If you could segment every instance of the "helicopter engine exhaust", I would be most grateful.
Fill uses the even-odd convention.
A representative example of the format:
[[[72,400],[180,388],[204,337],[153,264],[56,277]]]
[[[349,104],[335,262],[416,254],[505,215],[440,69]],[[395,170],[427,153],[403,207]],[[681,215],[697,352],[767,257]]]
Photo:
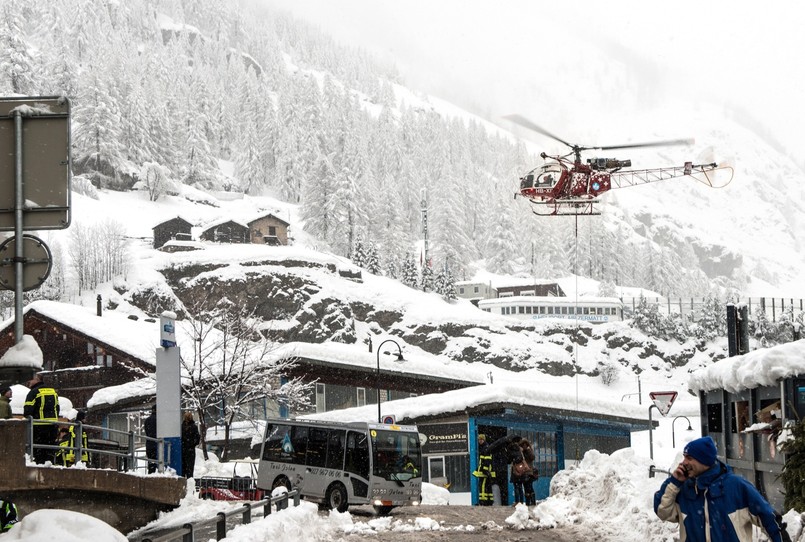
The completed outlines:
[[[622,160],[606,158],[594,158],[586,160],[593,170],[617,169],[625,167],[631,167],[631,160]]]

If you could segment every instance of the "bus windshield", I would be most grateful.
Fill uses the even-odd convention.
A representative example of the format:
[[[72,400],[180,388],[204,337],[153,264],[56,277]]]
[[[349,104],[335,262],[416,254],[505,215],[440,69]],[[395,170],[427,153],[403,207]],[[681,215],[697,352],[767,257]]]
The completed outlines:
[[[371,431],[373,454],[374,452],[373,474],[382,478],[399,482],[421,477],[421,453],[418,435],[414,433],[391,430],[376,429]]]

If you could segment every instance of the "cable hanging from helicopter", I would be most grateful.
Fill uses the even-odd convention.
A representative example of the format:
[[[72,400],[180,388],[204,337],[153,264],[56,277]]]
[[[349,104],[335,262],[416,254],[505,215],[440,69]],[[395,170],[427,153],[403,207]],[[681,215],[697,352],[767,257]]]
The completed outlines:
[[[511,115],[504,117],[515,123],[560,142],[570,148],[571,152],[563,156],[540,154],[545,163],[521,177],[519,192],[515,194],[527,198],[534,206],[531,211],[539,215],[595,215],[600,214],[596,206],[600,195],[612,189],[688,176],[711,187],[722,188],[731,182],[734,170],[729,166],[712,163],[695,164],[687,161],[681,166],[676,166],[637,170],[623,170],[632,166],[631,160],[621,160],[614,158],[592,158],[582,163],[581,152],[589,150],[609,150],[680,145],[692,145],[693,139],[682,139],[609,146],[584,147],[567,142],[519,115]],[[729,175],[726,181],[716,179],[716,171]]]

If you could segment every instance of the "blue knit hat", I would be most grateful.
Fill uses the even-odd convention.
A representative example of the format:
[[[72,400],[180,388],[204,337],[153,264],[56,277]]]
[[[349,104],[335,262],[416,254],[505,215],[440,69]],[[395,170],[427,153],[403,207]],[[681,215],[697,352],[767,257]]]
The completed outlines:
[[[715,443],[711,437],[705,436],[690,442],[686,445],[682,454],[692,457],[702,464],[709,467],[715,465],[717,457],[717,452]]]

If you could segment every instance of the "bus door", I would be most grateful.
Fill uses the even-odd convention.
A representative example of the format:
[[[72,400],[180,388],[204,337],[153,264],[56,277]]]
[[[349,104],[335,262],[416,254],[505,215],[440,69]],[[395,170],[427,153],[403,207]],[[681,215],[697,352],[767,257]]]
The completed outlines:
[[[362,432],[348,431],[346,443],[345,464],[344,469],[348,475],[353,494],[357,497],[368,498],[369,494],[370,462],[369,443],[367,434]]]
[[[323,498],[330,483],[343,478],[344,438],[344,430],[338,429],[316,428],[309,428],[306,459],[304,494],[309,496]]]

